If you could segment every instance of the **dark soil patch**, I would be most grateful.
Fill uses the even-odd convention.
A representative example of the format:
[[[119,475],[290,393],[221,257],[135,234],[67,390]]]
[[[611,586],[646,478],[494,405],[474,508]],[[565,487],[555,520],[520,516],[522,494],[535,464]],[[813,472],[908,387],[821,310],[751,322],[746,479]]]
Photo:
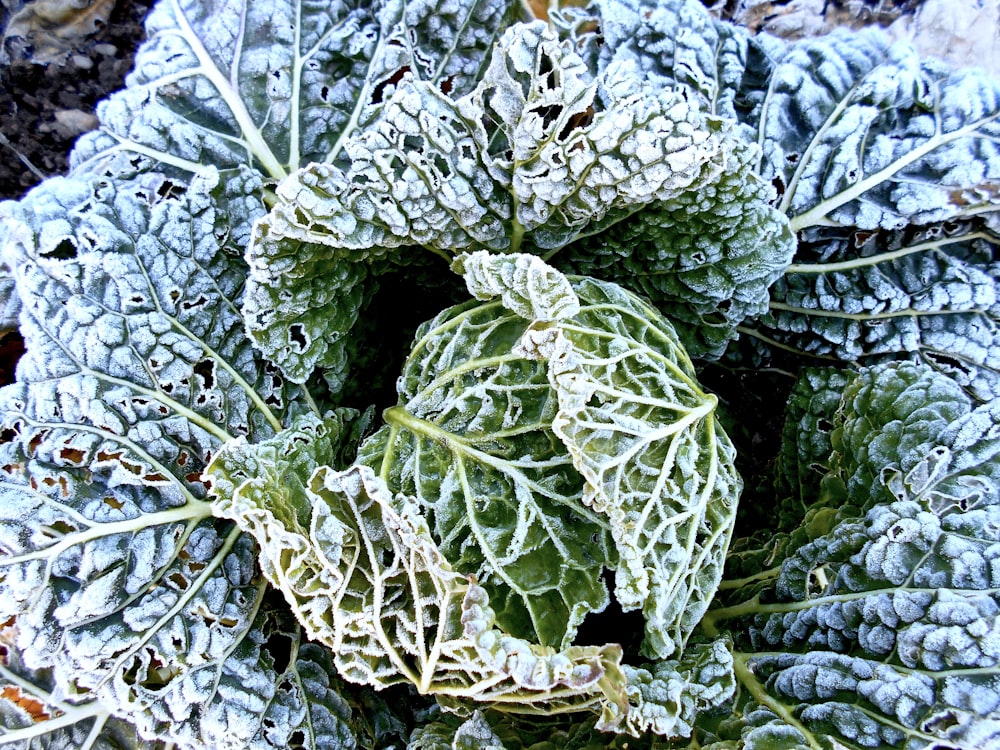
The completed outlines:
[[[107,25],[97,33],[89,37],[60,64],[37,64],[31,60],[31,49],[19,48],[15,40],[8,40],[7,51],[10,63],[0,67],[0,173],[0,199],[16,199],[46,176],[66,173],[68,166],[68,154],[79,135],[97,125],[94,111],[97,103],[122,87],[125,75],[132,69],[135,50],[144,37],[143,21],[154,0],[118,0]]]

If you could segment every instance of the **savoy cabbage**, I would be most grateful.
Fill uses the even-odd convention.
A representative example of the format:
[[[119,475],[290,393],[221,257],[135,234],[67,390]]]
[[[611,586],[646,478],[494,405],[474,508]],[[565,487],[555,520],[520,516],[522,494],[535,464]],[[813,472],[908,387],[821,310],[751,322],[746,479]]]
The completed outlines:
[[[159,0],[127,86],[100,106],[101,128],[79,140],[67,173],[0,207],[0,323],[25,339],[15,381],[0,392],[0,744],[29,748],[748,748],[1000,748],[1000,255],[1000,83],[980,71],[950,69],[868,30],[786,43],[715,20],[696,0],[596,0],[586,7],[551,5],[543,19],[512,0],[244,3]],[[747,462],[759,440],[751,406],[762,398],[785,425],[767,462]]]

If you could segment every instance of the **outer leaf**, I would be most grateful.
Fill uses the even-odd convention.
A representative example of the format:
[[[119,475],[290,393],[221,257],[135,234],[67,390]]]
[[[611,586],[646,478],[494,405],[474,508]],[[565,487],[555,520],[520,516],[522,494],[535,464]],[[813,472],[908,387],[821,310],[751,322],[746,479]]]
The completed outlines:
[[[789,551],[778,575],[748,600],[709,613],[705,626],[712,633],[717,623],[740,617],[748,637],[737,656],[737,676],[758,700],[818,747],[838,739],[864,747],[995,747],[1000,740],[1000,664],[996,553],[1000,513],[1000,444],[996,436],[997,406],[974,407],[948,379],[925,368],[900,365],[878,368],[849,390],[871,396],[865,415],[845,416],[840,463],[850,499],[830,532]],[[875,489],[855,481],[850,467],[864,464],[864,475],[877,477]],[[739,600],[750,594],[734,589]],[[893,446],[888,464],[886,448]]]
[[[515,26],[504,35],[479,86],[457,101],[425,81],[403,82],[371,128],[345,143],[352,164],[343,170],[327,165],[310,166],[281,185],[277,207],[260,223],[248,254],[252,271],[244,314],[257,346],[298,383],[320,367],[335,390],[344,384],[348,333],[377,276],[402,248],[416,247],[448,258],[478,248],[553,253],[577,237],[599,231],[649,203],[701,188],[719,173],[729,153],[722,122],[705,116],[680,93],[629,84],[630,76],[608,73],[607,79],[597,83],[568,43],[562,43],[541,24]]]
[[[796,246],[785,217],[769,205],[774,190],[752,171],[758,151],[746,144],[736,144],[723,174],[711,185],[656,204],[597,235],[576,242],[553,261],[562,268],[615,281],[646,296],[674,322],[691,356],[719,358],[737,334],[737,326],[768,311],[769,287],[785,272]]]
[[[0,744],[20,750],[163,750],[164,744],[153,741],[144,741],[138,736],[134,727],[114,718],[98,702],[71,703],[60,697],[47,670],[31,670],[25,667],[16,644],[16,621],[10,620],[0,628]]]
[[[5,266],[0,266],[0,331],[12,330],[17,328],[17,320],[20,308],[20,303],[17,296],[16,285],[11,272]]]
[[[791,227],[801,234],[797,259],[773,291],[772,315],[759,335],[782,346],[837,359],[867,362],[914,353],[951,374],[985,401],[1000,392],[1000,328],[998,324],[995,255],[996,233],[986,228],[997,216],[1000,179],[1000,87],[993,78],[973,70],[952,70],[934,61],[921,61],[912,46],[892,45],[878,32],[841,33],[768,51],[775,61],[764,92],[749,93],[753,105],[749,118],[765,151],[760,174],[777,185],[782,197],[778,207],[791,217]]]
[[[702,711],[715,709],[733,700],[736,689],[730,645],[722,638],[709,643],[691,644],[680,659],[660,661],[643,668],[626,668],[629,684],[630,710],[626,718],[626,728],[632,734],[638,736],[649,733],[671,737],[690,737],[694,730],[694,724]]]
[[[692,94],[702,99],[709,112],[734,120],[736,116],[734,100],[745,73],[749,34],[745,29],[715,20],[704,5],[694,0],[660,0],[656,2],[641,0],[598,0],[602,18],[601,31],[606,40],[599,63],[602,69],[617,61],[631,60],[641,71],[641,75],[655,85],[671,87],[683,86]]]
[[[99,108],[102,130],[84,139],[74,154],[74,170],[91,170],[110,153],[123,150],[152,159],[160,167],[194,171],[208,163],[224,168],[250,164],[276,179],[310,162],[333,160],[340,152],[345,136],[370,122],[396,85],[408,75],[461,94],[470,89],[478,77],[486,51],[515,13],[516,4],[487,0],[470,0],[445,7],[432,2],[320,3],[292,0],[263,5],[225,0],[207,7],[191,0],[163,0],[147,18],[147,41],[140,49],[126,88]]]
[[[940,434],[970,410],[970,399],[956,383],[925,366],[901,363],[893,366],[864,369],[844,390],[836,427],[830,437],[836,453],[832,455],[831,467],[846,486],[850,504],[863,512],[873,504],[887,500],[880,477],[884,467],[893,466],[906,474],[918,463],[923,462],[940,440]]]
[[[2,256],[15,270],[27,351],[19,365],[19,382],[0,391],[4,432],[0,513],[0,619],[15,618],[19,645],[31,668],[51,667],[57,688],[75,699],[97,700],[150,735],[189,745],[235,748],[283,747],[294,736],[313,749],[329,742],[351,743],[343,703],[324,681],[322,655],[298,648],[298,626],[265,605],[252,542],[232,525],[211,519],[201,472],[210,456],[233,434],[259,439],[272,433],[300,397],[258,360],[243,333],[238,308],[244,268],[237,249],[251,219],[259,213],[258,180],[247,173],[199,175],[185,191],[161,175],[148,174],[130,183],[92,185],[73,179],[49,181],[19,205],[4,205],[11,231]]]
[[[691,356],[714,358],[721,356],[745,320],[763,315],[768,309],[768,289],[781,275],[793,256],[794,239],[785,216],[770,205],[776,197],[772,185],[756,173],[760,155],[750,132],[735,127],[727,132],[732,150],[718,179],[698,190],[688,191],[647,207],[628,220],[576,243],[554,259],[560,268],[615,281],[644,295],[673,320]],[[606,40],[596,63],[603,75],[634,76],[654,87],[681,91],[703,111],[735,121],[737,104],[749,94],[741,89],[748,74],[747,32],[716,21],[697,0],[662,0],[654,3],[632,0],[601,0],[601,33]]]
[[[831,368],[806,368],[801,371],[787,402],[785,421],[781,436],[781,450],[775,470],[774,492],[780,504],[778,524],[775,529],[787,531],[799,526],[809,508],[815,508],[821,489],[822,478],[830,471],[833,461],[833,433],[838,420],[837,414],[846,387],[858,377],[854,371]],[[858,415],[865,414],[864,410],[857,410]]]
[[[432,539],[416,502],[404,495],[392,495],[367,466],[339,472],[321,467],[309,484],[309,506],[267,507],[265,498],[242,488],[216,502],[216,511],[233,518],[260,541],[263,572],[285,595],[310,635],[331,649],[338,669],[349,681],[381,687],[407,680],[423,693],[482,701],[512,711],[533,713],[581,710],[599,703],[610,720],[621,712],[623,683],[620,647],[574,647],[558,652],[513,637],[496,628],[487,593],[471,579],[454,572]]]
[[[799,259],[773,289],[772,313],[762,335],[812,354],[866,362],[911,353],[949,374],[984,401],[1000,391],[1000,268],[994,259],[998,236],[977,222],[956,222],[920,230],[866,232],[836,229],[811,231],[800,245]]]
[[[914,48],[904,45],[889,46],[885,37],[875,31],[839,32],[792,46],[774,70],[766,97],[754,120],[765,152],[764,178],[780,180],[783,191],[780,208],[791,216],[794,230],[825,224],[852,226],[867,230],[900,227],[908,223],[926,224],[997,209],[997,183],[1000,178],[1000,147],[996,142],[1000,129],[1000,87],[994,79],[976,70],[952,70],[940,64],[921,61]]]

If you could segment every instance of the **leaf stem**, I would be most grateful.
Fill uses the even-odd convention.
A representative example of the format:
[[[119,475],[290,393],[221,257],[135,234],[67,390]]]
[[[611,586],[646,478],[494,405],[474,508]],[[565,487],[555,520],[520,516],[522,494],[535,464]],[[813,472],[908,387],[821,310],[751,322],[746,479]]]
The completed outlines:
[[[734,673],[740,682],[760,705],[768,708],[789,725],[797,730],[809,746],[815,750],[823,750],[822,746],[815,737],[794,715],[788,706],[772,697],[764,688],[754,673],[749,663],[750,657],[740,652],[733,651]]]

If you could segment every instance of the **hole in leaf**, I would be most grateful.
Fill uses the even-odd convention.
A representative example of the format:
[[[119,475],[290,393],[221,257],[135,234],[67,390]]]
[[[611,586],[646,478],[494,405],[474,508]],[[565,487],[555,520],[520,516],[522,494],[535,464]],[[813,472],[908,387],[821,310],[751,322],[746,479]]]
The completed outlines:
[[[551,125],[562,113],[563,107],[557,104],[553,104],[535,108],[532,112],[541,117],[543,121],[542,125],[543,129],[548,129]]]
[[[447,161],[442,155],[435,153],[432,158],[435,167],[438,172],[444,179],[448,179],[451,175],[451,171],[450,166]]]
[[[199,297],[192,301],[185,301],[180,307],[186,312],[197,309],[203,308],[211,302],[203,295],[199,295]]]
[[[120,510],[124,505],[124,503],[111,496],[107,496],[103,498],[103,503],[115,510]]]
[[[952,711],[946,711],[942,713],[931,717],[924,722],[921,728],[924,732],[937,735],[945,734],[950,729],[958,725],[959,721]]]
[[[294,324],[289,327],[289,335],[291,340],[296,346],[300,352],[305,350],[308,344],[308,340],[305,335],[303,326],[300,324]]]
[[[83,451],[79,449],[69,448],[62,448],[59,453],[60,458],[71,464],[78,466],[82,465],[85,455]]]
[[[598,646],[610,643],[619,643],[622,647],[624,656],[623,661],[630,663],[637,663],[641,661],[639,651],[644,635],[644,618],[640,609],[624,613],[614,593],[614,573],[606,568],[602,575],[605,585],[611,594],[608,606],[602,611],[589,613],[580,625],[573,643],[581,646],[594,645]]]
[[[403,149],[407,152],[416,152],[423,153],[424,149],[424,140],[422,137],[413,135],[405,135],[403,141]]]
[[[540,56],[538,70],[538,78],[544,78],[543,83],[544,87],[550,90],[556,90],[559,86],[559,80],[558,71],[551,57],[547,54],[543,52]]]
[[[182,574],[178,572],[174,572],[168,576],[168,579],[176,585],[179,589],[183,590],[187,589],[188,585],[188,581]]]
[[[271,657],[273,661],[275,671],[279,674],[283,674],[287,669],[290,662],[293,644],[291,638],[281,633],[272,633],[268,638],[263,647]]]
[[[558,135],[559,141],[564,141],[576,130],[585,128],[592,123],[594,116],[594,110],[592,106],[588,106],[583,112],[575,113],[569,117],[567,122]]]
[[[326,101],[328,100],[329,91],[329,87],[324,85],[321,89],[320,95],[323,100]]]
[[[170,180],[164,180],[157,190],[157,194],[162,198],[178,198],[184,195],[186,191],[186,187],[182,184],[174,182]]]
[[[194,365],[193,369],[195,374],[201,377],[205,389],[210,389],[214,387],[215,379],[215,362],[210,359],[202,359]]]
[[[18,686],[5,686],[0,693],[0,697],[14,704],[19,708],[26,712],[31,718],[36,723],[48,720],[51,716],[44,704],[32,696],[23,694]]]
[[[178,675],[177,669],[166,666],[164,662],[160,660],[155,652],[147,647],[146,652],[149,656],[149,661],[143,678],[139,684],[146,689],[157,691],[165,687]]]
[[[453,89],[454,76],[450,76],[441,82],[440,87],[441,92],[446,95],[450,94]]]
[[[936,365],[950,370],[962,372],[968,372],[967,368],[960,360],[940,352],[927,352],[925,355],[932,365]]]
[[[410,66],[403,66],[392,75],[378,84],[373,91],[371,100],[373,104],[378,104],[383,102],[383,98],[386,88],[390,86],[395,86],[411,71]]]
[[[77,248],[75,243],[69,238],[65,238],[49,251],[41,254],[45,258],[60,260],[69,260],[77,257]]]

